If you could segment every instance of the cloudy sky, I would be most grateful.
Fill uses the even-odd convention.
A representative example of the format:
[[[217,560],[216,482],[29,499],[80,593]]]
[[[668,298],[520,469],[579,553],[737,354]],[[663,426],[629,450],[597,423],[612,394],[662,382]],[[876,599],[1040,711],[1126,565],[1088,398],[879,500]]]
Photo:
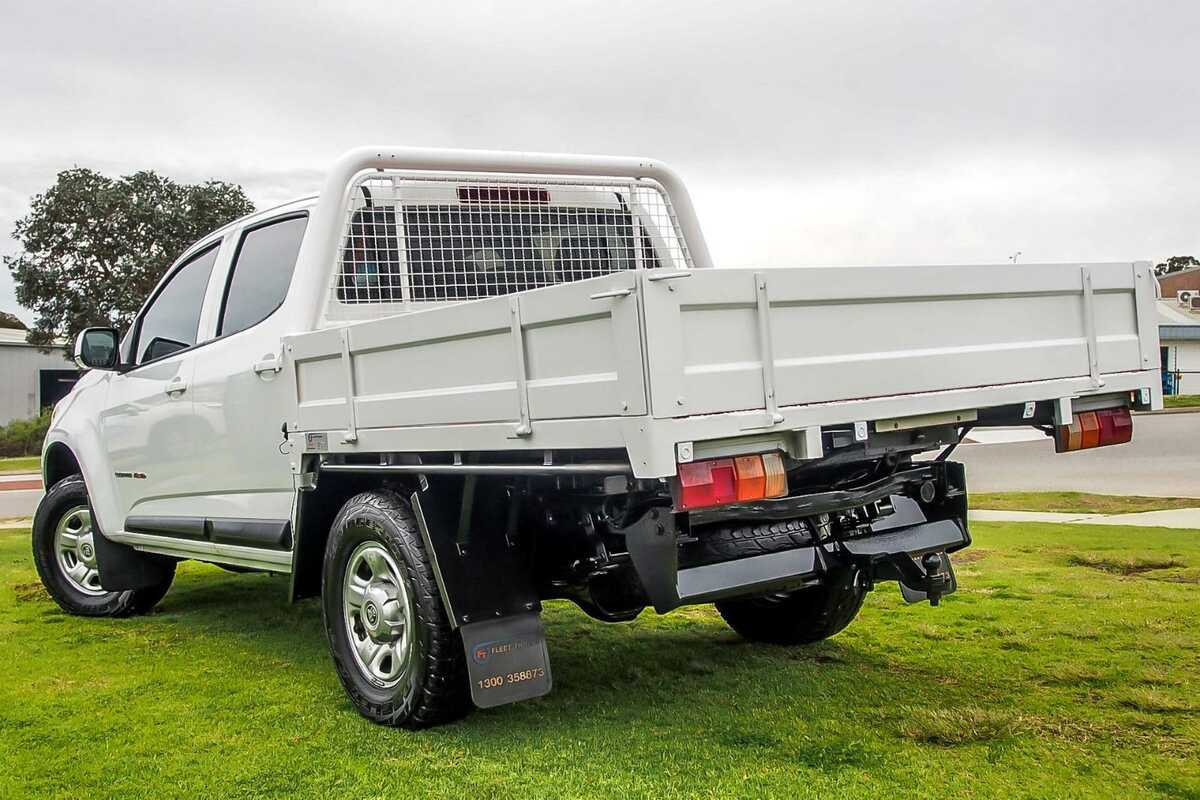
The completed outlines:
[[[13,253],[12,224],[61,169],[81,164],[117,175],[149,167],[183,180],[223,179],[241,183],[260,207],[318,189],[322,170],[342,151],[358,144],[407,144],[644,155],[671,162],[688,180],[718,265],[1001,263],[1018,250],[1022,261],[1134,260],[1200,253],[1200,2],[1143,2],[726,2],[407,2],[364,3],[76,2],[0,0],[0,253]],[[8,271],[0,275],[0,309],[31,317],[16,307]]]

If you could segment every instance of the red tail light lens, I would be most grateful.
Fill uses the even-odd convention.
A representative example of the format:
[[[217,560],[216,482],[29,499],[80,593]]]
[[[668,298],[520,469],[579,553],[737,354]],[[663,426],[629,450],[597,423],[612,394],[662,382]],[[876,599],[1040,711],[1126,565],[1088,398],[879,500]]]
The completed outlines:
[[[679,495],[677,504],[681,510],[711,506],[734,502],[738,499],[736,485],[735,465],[732,459],[711,460],[679,465]]]
[[[1100,441],[1101,445],[1119,444],[1131,442],[1133,432],[1132,418],[1128,408],[1096,412],[1100,426]]]
[[[787,492],[787,479],[782,458],[778,453],[693,462],[679,465],[676,486],[676,508],[681,511],[715,506],[729,503],[785,496]]]
[[[1071,425],[1057,427],[1055,435],[1055,452],[1067,452],[1103,446],[1126,443],[1132,440],[1132,418],[1128,408],[1112,408],[1074,414]]]

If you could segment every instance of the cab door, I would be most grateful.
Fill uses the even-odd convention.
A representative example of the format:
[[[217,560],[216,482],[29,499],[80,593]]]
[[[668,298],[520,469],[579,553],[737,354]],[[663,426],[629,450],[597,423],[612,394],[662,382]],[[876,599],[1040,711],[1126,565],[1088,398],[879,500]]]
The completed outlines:
[[[129,356],[132,367],[111,377],[106,405],[100,416],[100,429],[117,487],[120,520],[123,530],[147,532],[146,520],[189,515],[196,455],[207,440],[192,412],[191,385],[194,368],[194,348],[200,336],[200,319],[207,287],[220,251],[220,242],[214,242],[180,263],[160,285],[139,316],[130,335]]]

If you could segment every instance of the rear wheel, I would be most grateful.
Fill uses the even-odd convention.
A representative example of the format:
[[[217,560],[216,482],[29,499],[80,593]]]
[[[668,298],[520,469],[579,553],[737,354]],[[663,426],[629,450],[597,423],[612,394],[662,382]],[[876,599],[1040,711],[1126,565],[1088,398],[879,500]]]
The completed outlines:
[[[471,708],[463,647],[459,634],[451,627],[413,513],[400,495],[383,490],[362,493],[347,502],[333,523],[325,553],[322,586],[323,617],[330,650],[342,684],[358,712],[377,723],[416,729],[450,721],[466,714]]]
[[[148,612],[159,602],[169,589],[174,575],[174,563],[170,564],[165,580],[152,586],[122,591],[107,591],[102,587],[96,553],[96,533],[84,481],[78,474],[63,479],[54,485],[39,504],[34,521],[32,539],[35,566],[46,590],[65,612],[83,616],[125,616]]]
[[[856,570],[845,570],[828,583],[788,592],[774,593],[757,597],[722,601],[715,604],[718,611],[728,624],[741,636],[752,641],[784,645],[796,645],[816,642],[833,636],[849,625],[861,608],[866,591]]]

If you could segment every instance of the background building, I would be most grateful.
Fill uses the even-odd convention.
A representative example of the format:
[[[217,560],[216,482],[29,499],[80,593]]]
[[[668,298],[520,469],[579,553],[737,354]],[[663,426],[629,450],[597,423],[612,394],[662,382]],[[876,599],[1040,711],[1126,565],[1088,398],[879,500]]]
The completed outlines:
[[[1200,268],[1161,278],[1162,298],[1158,303],[1160,346],[1160,364],[1162,369],[1164,394],[1200,394]],[[1189,280],[1185,283],[1174,281],[1168,284],[1168,279],[1178,277]],[[1168,292],[1168,285],[1177,287]],[[1189,296],[1187,292],[1195,292],[1195,297]],[[1195,290],[1189,287],[1195,283]]]
[[[1180,291],[1200,291],[1200,267],[1195,267],[1183,270],[1165,275],[1158,278],[1162,298],[1170,300],[1176,298]]]
[[[78,378],[80,373],[66,357],[65,346],[57,346],[47,353],[25,341],[25,330],[0,328],[0,426],[12,420],[36,416],[40,409],[54,404],[68,392]]]

